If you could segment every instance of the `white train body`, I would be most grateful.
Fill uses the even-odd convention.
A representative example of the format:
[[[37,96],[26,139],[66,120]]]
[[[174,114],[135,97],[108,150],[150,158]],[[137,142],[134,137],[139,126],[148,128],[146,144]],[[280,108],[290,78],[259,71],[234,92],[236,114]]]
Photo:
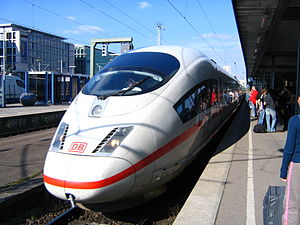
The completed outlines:
[[[69,194],[75,197],[75,202],[88,207],[95,205],[108,205],[113,202],[129,202],[133,198],[146,198],[177,175],[196,155],[229,115],[236,107],[241,97],[238,83],[219,69],[212,61],[196,50],[174,46],[155,46],[132,51],[118,57],[99,72],[83,89],[72,103],[62,119],[51,144],[44,167],[44,179],[45,185],[49,192],[61,199],[67,199]],[[125,78],[135,82],[130,86],[122,88],[125,83]],[[213,97],[212,90],[216,93]]]

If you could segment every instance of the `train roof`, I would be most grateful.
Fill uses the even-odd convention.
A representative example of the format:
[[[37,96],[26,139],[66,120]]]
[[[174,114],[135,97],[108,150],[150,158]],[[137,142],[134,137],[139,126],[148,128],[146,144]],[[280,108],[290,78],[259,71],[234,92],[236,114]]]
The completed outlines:
[[[197,59],[202,58],[209,60],[209,58],[204,54],[200,51],[196,49],[184,47],[182,46],[162,45],[158,46],[153,46],[142,48],[136,49],[129,52],[159,52],[169,54],[177,58],[180,62],[184,62],[185,65],[189,64]]]
[[[159,45],[161,46],[153,46],[136,49],[133,50],[127,53],[142,52],[159,52],[169,54],[177,58],[180,62],[180,63],[184,65],[188,65],[192,63],[196,60],[199,60],[199,58],[209,61],[220,71],[232,78],[235,79],[232,75],[228,74],[228,72],[223,69],[212,59],[211,59],[201,52],[200,50],[192,48],[181,46],[163,45]]]
[[[128,52],[126,53],[143,52],[157,52],[169,54],[177,58],[181,64],[186,66],[194,62],[197,60],[201,59],[209,61],[215,68],[216,69],[229,77],[239,82],[237,78],[234,76],[230,74],[222,68],[212,59],[211,59],[201,52],[200,50],[188,47],[172,45],[160,45],[158,46],[152,46],[135,49]]]

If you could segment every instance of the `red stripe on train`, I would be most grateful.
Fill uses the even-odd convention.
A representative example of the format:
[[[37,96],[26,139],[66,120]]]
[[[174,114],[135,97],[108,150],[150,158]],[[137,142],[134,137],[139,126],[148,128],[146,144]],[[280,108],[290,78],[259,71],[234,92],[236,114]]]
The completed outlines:
[[[69,181],[52,178],[48,176],[44,175],[44,182],[48,184],[56,186],[65,188],[80,189],[95,189],[105,187],[124,179],[136,172],[142,169],[148,165],[166,154],[186,140],[192,136],[196,132],[201,128],[201,122],[193,126],[180,135],[175,138],[168,143],[157,150],[143,159],[132,166],[124,170],[117,174],[99,181],[89,182],[81,182]]]

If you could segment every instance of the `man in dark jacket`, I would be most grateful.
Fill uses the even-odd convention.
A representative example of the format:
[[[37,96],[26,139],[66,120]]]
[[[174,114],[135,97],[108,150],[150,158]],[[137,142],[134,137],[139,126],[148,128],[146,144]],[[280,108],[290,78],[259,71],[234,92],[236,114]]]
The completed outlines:
[[[265,111],[266,120],[267,124],[267,132],[275,132],[276,120],[277,122],[276,115],[275,103],[272,97],[266,88],[266,92],[267,92],[264,99]],[[270,120],[271,118],[271,122]]]

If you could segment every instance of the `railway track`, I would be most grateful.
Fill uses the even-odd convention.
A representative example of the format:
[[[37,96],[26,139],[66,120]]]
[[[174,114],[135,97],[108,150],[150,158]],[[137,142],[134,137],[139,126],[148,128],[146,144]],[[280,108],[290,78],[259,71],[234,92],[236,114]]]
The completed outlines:
[[[34,202],[36,198],[36,204],[24,207],[26,209],[20,210],[16,208],[15,211],[19,211],[18,215],[14,215],[12,220],[7,220],[9,224],[62,224],[71,224],[75,225],[92,224],[107,224],[130,225],[147,225],[151,224],[160,225],[171,225],[174,221],[176,217],[186,200],[195,183],[200,175],[206,164],[203,161],[203,157],[190,166],[176,179],[167,185],[167,192],[161,196],[141,206],[131,209],[115,212],[107,213],[88,211],[84,211],[76,207],[70,207],[70,203],[57,199],[48,194],[46,190],[41,191],[40,193],[23,201]],[[22,218],[17,217],[21,215],[26,215]]]
[[[67,224],[72,221],[76,218],[78,218],[82,213],[82,209],[81,209],[77,206],[73,206],[66,211],[57,217],[53,220],[46,224],[49,225],[58,225]]]
[[[167,192],[160,196],[145,204],[135,208],[115,212],[103,213],[105,212],[82,211],[79,216],[70,215],[70,220],[66,223],[53,223],[56,224],[70,224],[74,225],[93,224],[104,224],[127,225],[171,225],[175,220],[177,215],[184,204],[194,186],[208,162],[211,155],[205,155],[206,160],[203,160],[203,155],[197,159],[188,167],[174,180],[167,185]]]

